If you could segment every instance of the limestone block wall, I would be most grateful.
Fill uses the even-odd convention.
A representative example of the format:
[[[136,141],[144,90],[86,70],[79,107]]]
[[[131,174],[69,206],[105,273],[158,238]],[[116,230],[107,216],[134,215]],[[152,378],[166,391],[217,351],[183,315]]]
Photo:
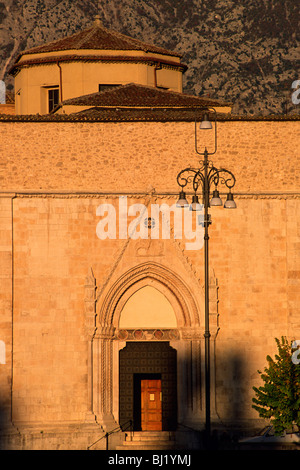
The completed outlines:
[[[26,197],[13,199],[13,274],[13,318],[14,322],[13,335],[13,411],[15,421],[81,421],[88,411],[88,338],[85,328],[84,286],[88,269],[92,267],[100,291],[109,281],[117,268],[122,274],[132,265],[152,259],[180,273],[189,287],[196,282],[203,286],[203,249],[186,251],[184,241],[164,240],[130,240],[100,240],[95,233],[99,218],[95,215],[102,198]],[[214,209],[211,230],[210,266],[218,282],[218,317],[219,331],[214,336],[216,351],[217,410],[223,419],[232,417],[234,402],[243,419],[256,416],[251,412],[251,389],[258,379],[256,371],[264,365],[266,355],[274,351],[274,338],[282,335],[299,336],[299,317],[297,297],[297,261],[299,256],[295,249],[295,232],[287,233],[287,213],[299,211],[294,199],[254,199],[245,197],[237,199],[239,208],[229,214],[221,208]],[[1,367],[1,371],[7,370],[6,391],[8,396],[11,365],[11,256],[9,248],[6,254],[2,251],[2,298],[6,299],[6,320],[1,334],[7,345],[7,364]],[[235,409],[235,417],[240,416]]]
[[[10,413],[11,407],[11,393],[12,367],[11,356],[12,358],[12,331],[13,309],[13,301],[12,297],[13,283],[12,244],[12,202],[11,195],[0,196],[0,216],[1,226],[0,230],[1,236],[0,247],[1,245],[0,254],[0,322],[0,421],[1,425],[11,419]]]
[[[186,250],[185,240],[157,240],[99,239],[95,230],[100,219],[96,212],[100,203],[111,203],[117,210],[120,195],[127,195],[129,203],[175,203],[177,190],[176,175],[183,168],[197,163],[193,145],[194,129],[192,123],[90,123],[2,122],[0,181],[1,187],[1,238],[0,245],[1,279],[0,293],[1,307],[1,339],[6,344],[6,364],[0,364],[1,384],[5,406],[15,423],[82,423],[90,411],[90,378],[89,333],[87,329],[85,311],[85,280],[92,267],[96,281],[98,294],[118,275],[141,262],[153,260],[180,274],[199,300],[200,310],[204,308],[199,294],[203,288],[203,249]],[[257,368],[264,368],[266,355],[275,353],[275,337],[286,336],[300,340],[299,300],[300,264],[299,246],[300,222],[298,152],[299,122],[251,122],[227,121],[218,123],[218,151],[213,160],[216,166],[229,168],[237,176],[236,199],[238,207],[234,212],[212,207],[212,224],[210,228],[210,262],[211,274],[218,286],[217,324],[214,329],[216,394],[213,398],[217,414],[222,422],[249,422],[259,417],[251,408],[252,386],[258,384]]]
[[[159,193],[178,190],[176,179],[178,171],[190,165],[197,165],[199,159],[194,150],[194,122],[167,122],[163,123],[151,122],[43,122],[37,118],[37,122],[25,121],[1,122],[1,147],[2,155],[0,173],[0,190],[71,191],[121,192],[144,191],[153,188]],[[235,173],[237,181],[235,191],[248,193],[293,192],[298,190],[299,182],[298,162],[299,154],[299,121],[268,120],[256,121],[228,121],[218,122],[218,150],[212,159],[216,166],[227,168]],[[212,146],[206,130],[199,135],[198,146],[200,150],[208,143],[209,150]]]

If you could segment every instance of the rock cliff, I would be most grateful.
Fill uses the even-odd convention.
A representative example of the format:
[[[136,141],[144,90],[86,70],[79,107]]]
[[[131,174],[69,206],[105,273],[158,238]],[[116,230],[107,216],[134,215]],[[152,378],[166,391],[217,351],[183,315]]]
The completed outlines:
[[[300,105],[294,105],[291,98],[293,81],[300,79],[299,60],[300,53],[299,28],[299,8],[295,0],[125,0],[88,0],[6,0],[0,3],[0,79],[4,80],[8,90],[12,90],[13,80],[7,72],[22,50],[70,35],[88,26],[96,14],[100,15],[104,26],[137,38],[181,53],[188,69],[184,77],[184,92],[201,96],[205,95],[234,102],[233,112],[237,114],[270,114],[299,113]]]

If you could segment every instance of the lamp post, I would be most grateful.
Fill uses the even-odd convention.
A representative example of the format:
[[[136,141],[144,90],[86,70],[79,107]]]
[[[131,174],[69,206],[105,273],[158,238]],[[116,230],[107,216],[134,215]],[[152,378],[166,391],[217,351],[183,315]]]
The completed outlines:
[[[198,210],[202,208],[199,202],[198,192],[202,192],[202,203],[204,207],[204,217],[203,221],[204,231],[204,274],[205,296],[205,330],[204,334],[205,342],[205,410],[206,414],[205,429],[207,442],[209,442],[211,431],[210,392],[210,340],[209,315],[209,238],[208,229],[211,222],[211,217],[208,211],[211,206],[223,206],[219,191],[219,184],[223,184],[228,190],[227,199],[224,204],[224,208],[229,209],[237,208],[231,191],[235,184],[235,177],[233,173],[223,168],[217,169],[207,157],[217,152],[217,125],[216,112],[214,108],[204,108],[204,116],[199,129],[213,129],[212,123],[209,120],[209,113],[213,113],[215,133],[214,151],[208,152],[206,146],[204,152],[199,152],[197,142],[197,121],[195,121],[195,150],[198,155],[202,155],[203,159],[200,163],[199,168],[186,168],[179,172],[177,176],[177,181],[180,188],[179,198],[177,202],[178,206],[183,208],[189,206],[191,210]],[[193,191],[192,202],[190,206],[187,200],[185,189],[190,184],[192,187]],[[210,200],[213,185],[212,199]]]

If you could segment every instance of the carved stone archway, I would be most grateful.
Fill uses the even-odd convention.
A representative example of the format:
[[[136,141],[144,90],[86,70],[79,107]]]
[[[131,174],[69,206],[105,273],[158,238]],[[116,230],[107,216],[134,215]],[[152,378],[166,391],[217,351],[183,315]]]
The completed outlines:
[[[100,303],[98,312],[98,324],[105,328],[117,327],[118,325],[122,305],[134,291],[139,289],[143,285],[150,285],[154,283],[156,287],[167,296],[174,307],[175,315],[176,313],[178,327],[185,328],[193,327],[196,328],[200,326],[200,306],[193,296],[189,288],[182,278],[165,266],[152,262],[146,262],[135,267],[124,273],[109,289],[102,303]]]
[[[98,296],[96,294],[96,282],[91,273],[86,286],[86,324],[90,339],[90,383],[90,411],[105,430],[115,427],[119,420],[119,351],[125,347],[128,341],[167,341],[177,352],[178,422],[187,425],[195,425],[199,427],[203,423],[204,343],[203,300],[200,289],[192,290],[180,276],[167,267],[151,261],[136,266],[123,273]],[[154,335],[152,331],[139,332],[142,336],[136,336],[129,332],[120,332],[118,325],[122,309],[129,297],[142,287],[147,285],[151,285],[162,292],[172,305],[177,321],[177,330],[159,332],[161,336]],[[212,390],[215,383],[212,379]]]

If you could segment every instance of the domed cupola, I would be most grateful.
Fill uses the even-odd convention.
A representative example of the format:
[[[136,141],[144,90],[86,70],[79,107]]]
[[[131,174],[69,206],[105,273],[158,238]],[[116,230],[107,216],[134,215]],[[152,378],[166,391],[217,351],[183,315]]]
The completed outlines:
[[[181,63],[181,56],[176,53],[141,41],[106,28],[101,23],[98,16],[91,27],[65,38],[54,41],[25,51],[19,56],[10,73],[15,76],[16,114],[48,114],[60,103],[69,99],[109,89],[115,86],[131,83],[156,87],[172,91],[182,92],[182,75],[187,67]]]

